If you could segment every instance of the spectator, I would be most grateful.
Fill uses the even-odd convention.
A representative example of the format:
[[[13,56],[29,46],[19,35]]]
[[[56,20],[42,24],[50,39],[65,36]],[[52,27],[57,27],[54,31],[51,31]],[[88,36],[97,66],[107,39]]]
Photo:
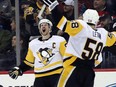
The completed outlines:
[[[0,0],[0,16],[7,17],[11,17],[12,7],[11,9],[11,4],[10,0]]]
[[[105,14],[109,14],[109,12],[106,5],[106,0],[94,0],[93,3],[93,7],[96,11],[97,9],[97,11],[99,15],[99,16],[103,16]]]
[[[24,38],[26,48],[27,46],[28,48],[29,37],[30,39],[30,34],[26,29],[25,24],[25,20],[22,18],[20,18],[20,33]],[[14,16],[11,20],[11,25],[10,23],[11,26],[12,34],[15,34],[16,32],[16,24]]]
[[[20,44],[20,49],[21,55],[20,53],[21,57],[21,61],[19,62],[23,61],[27,53],[27,47],[25,45],[25,41],[24,36],[20,34],[20,42],[19,40]],[[12,37],[12,51],[15,51],[16,54],[16,37],[15,33]]]
[[[69,20],[74,20],[75,18],[74,18],[74,0],[64,0],[64,1],[62,1],[62,4],[61,1],[58,0],[59,1],[59,6],[58,6],[58,9]],[[88,5],[88,3],[90,3],[90,0],[88,0],[88,2],[85,2],[85,0],[79,0],[79,4],[78,5],[79,5],[79,18],[81,17],[82,14],[87,9],[87,6],[88,6],[89,9],[91,7],[91,5]],[[59,29],[54,30],[54,32],[56,32],[57,35],[60,35],[64,37],[68,37],[64,39],[68,40],[69,36],[67,35],[67,33],[61,31]],[[57,21],[57,19],[54,20],[54,22]],[[87,6],[86,5],[87,5]],[[62,8],[61,8],[62,7]]]
[[[58,0],[59,1],[59,10],[60,10],[60,12],[66,13],[64,14],[66,16],[66,18],[68,18],[69,20],[74,20],[74,5],[75,3],[74,3],[74,0],[65,0],[61,2],[60,0]],[[78,4],[78,14],[79,16],[82,15],[87,8],[91,8],[92,7],[92,4],[91,5],[92,1],[90,0],[87,1],[86,0],[78,0],[78,3],[77,4]],[[71,11],[68,11],[68,9],[70,9]],[[67,9],[67,7],[69,8]],[[62,3],[64,3],[62,4]],[[72,7],[71,7],[72,6]],[[71,9],[72,9],[72,10]],[[67,10],[67,11],[66,10]],[[65,14],[66,14],[66,15]],[[69,16],[69,17],[68,17]],[[72,17],[71,17],[72,16]]]
[[[102,27],[106,29],[107,31],[112,32],[116,32],[116,20],[115,19],[113,20],[111,16],[107,14],[103,16],[101,18],[100,16],[99,22],[99,26],[97,27]]]
[[[65,0],[64,3],[63,11],[63,15],[69,20],[74,20],[74,0]]]
[[[11,42],[11,35],[10,31],[6,30],[3,29],[1,25],[0,30],[0,53],[4,53],[8,50],[10,49],[11,45],[10,40]]]
[[[59,2],[60,3],[58,7],[58,10],[64,15],[65,15],[68,20],[74,20],[74,0],[64,0],[66,1],[61,2],[63,3]],[[55,28],[52,33],[53,34],[55,34],[65,37],[66,41],[67,39],[67,42],[69,37],[67,33],[63,32],[58,29],[56,28],[58,27],[53,27]],[[56,18],[54,21],[54,24],[57,20]],[[61,6],[62,6],[62,9],[64,10],[60,10]],[[55,23],[54,25],[56,25]],[[62,4],[63,5],[61,5],[61,4]]]
[[[12,8],[10,0],[0,0],[0,21],[2,21],[2,25],[5,30],[9,30],[10,32],[10,19],[12,15]]]
[[[39,36],[40,34],[38,30],[37,24],[41,18],[39,18],[37,17],[40,11],[43,6],[43,4],[40,0],[36,0],[34,4],[29,4],[28,7],[27,6],[24,10],[24,17],[28,25],[29,23],[30,27],[31,36]],[[45,11],[44,9],[42,16],[41,14],[42,18],[47,18],[52,21],[51,14],[47,7],[46,6]]]
[[[88,1],[84,0],[78,0],[78,9],[79,15],[78,13],[79,17],[82,16],[82,15],[85,11],[86,9],[91,8],[93,7],[92,2],[93,4],[93,0],[86,0]]]
[[[111,16],[107,14],[106,14],[102,16],[101,16],[99,20],[99,25],[97,26],[104,28],[108,31],[110,32],[113,31],[113,21]]]
[[[14,33],[12,36],[12,42],[11,40],[12,46],[12,47],[3,54],[0,54],[0,70],[9,70],[13,67],[16,66],[16,36]],[[21,56],[21,61],[19,62],[23,61],[27,53],[27,49],[24,44],[24,40],[22,35],[20,35],[20,42],[19,40],[20,44],[20,48]],[[8,43],[8,42],[7,41],[7,43]]]
[[[23,16],[24,16],[25,19],[26,14],[24,13],[25,9],[27,9],[32,3],[29,1],[23,1],[21,2],[20,3],[20,15]]]
[[[30,33],[31,36],[36,36],[41,35],[37,32],[39,32],[37,28],[37,26],[35,18],[35,11],[36,11],[33,6],[33,3],[34,5],[36,4],[31,2],[29,1],[23,1],[25,2],[21,2],[21,15],[24,17],[25,21],[26,28]]]
[[[112,15],[113,20],[116,19],[116,6],[115,8],[116,4],[116,0],[107,0],[107,6],[108,10],[110,13],[110,15]]]

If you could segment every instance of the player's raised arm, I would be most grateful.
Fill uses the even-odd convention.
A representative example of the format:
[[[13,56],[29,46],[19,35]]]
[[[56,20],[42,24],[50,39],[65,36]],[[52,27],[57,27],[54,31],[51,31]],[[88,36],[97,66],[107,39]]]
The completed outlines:
[[[56,23],[57,25],[63,16],[62,13],[58,10],[59,4],[60,3],[56,0],[41,0],[42,2],[48,6],[50,11],[52,12],[52,16]]]

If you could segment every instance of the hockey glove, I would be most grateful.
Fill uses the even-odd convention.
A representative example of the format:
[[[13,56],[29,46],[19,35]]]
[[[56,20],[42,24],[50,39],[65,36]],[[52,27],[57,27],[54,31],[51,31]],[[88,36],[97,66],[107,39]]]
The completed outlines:
[[[48,6],[50,11],[51,11],[59,4],[57,0],[41,0],[44,4]]]
[[[9,76],[13,79],[17,79],[19,75],[20,76],[23,74],[21,70],[20,71],[19,67],[15,67],[9,71]]]

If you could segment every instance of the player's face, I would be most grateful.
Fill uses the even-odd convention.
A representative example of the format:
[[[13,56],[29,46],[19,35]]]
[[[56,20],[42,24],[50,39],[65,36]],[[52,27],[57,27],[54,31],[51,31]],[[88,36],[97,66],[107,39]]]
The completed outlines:
[[[15,30],[16,29],[16,25],[14,20],[13,19],[10,25],[12,30]]]
[[[16,45],[16,36],[13,36],[12,39],[12,47],[15,47]]]
[[[71,5],[64,5],[64,12],[70,12],[73,8]]]
[[[42,23],[40,26],[40,30],[39,28],[40,33],[42,36],[46,36],[50,34],[50,31],[51,29],[48,23]]]
[[[100,20],[101,27],[104,27],[110,23],[110,20],[106,19],[101,21]]]
[[[16,47],[16,36],[13,36],[12,39],[12,47]],[[22,39],[21,41],[20,39],[20,46],[23,42]]]
[[[93,4],[95,9],[99,9],[103,8],[105,4],[105,0],[94,0]]]

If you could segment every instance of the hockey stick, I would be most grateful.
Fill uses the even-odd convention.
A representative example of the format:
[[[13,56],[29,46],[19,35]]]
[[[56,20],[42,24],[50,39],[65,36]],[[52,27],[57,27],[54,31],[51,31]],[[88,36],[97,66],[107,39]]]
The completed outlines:
[[[42,16],[42,15],[46,7],[46,5],[44,4],[41,9],[37,17],[40,19],[44,18]]]

